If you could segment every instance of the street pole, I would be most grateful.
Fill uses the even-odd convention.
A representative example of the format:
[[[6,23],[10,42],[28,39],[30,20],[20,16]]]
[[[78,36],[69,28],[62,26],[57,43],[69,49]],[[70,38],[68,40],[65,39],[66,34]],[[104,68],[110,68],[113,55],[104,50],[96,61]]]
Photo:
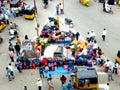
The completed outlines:
[[[64,13],[64,0],[62,0],[63,10],[63,15]]]
[[[35,13],[35,25],[36,23],[35,28],[37,37],[39,37],[39,28],[40,26],[38,22],[37,17],[36,10],[37,12],[36,0],[34,0]]]

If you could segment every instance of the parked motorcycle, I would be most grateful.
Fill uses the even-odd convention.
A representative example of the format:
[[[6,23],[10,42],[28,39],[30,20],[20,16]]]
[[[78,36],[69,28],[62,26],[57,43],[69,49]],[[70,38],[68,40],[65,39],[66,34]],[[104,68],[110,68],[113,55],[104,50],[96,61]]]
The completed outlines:
[[[9,32],[9,40],[11,40],[18,36],[18,33],[16,29],[10,29]]]
[[[74,25],[71,19],[65,18],[65,24],[69,25],[70,28],[73,28],[74,26]]]
[[[104,8],[103,9],[104,12],[111,14],[113,14],[113,13],[111,6],[109,11],[105,11],[107,10]]]

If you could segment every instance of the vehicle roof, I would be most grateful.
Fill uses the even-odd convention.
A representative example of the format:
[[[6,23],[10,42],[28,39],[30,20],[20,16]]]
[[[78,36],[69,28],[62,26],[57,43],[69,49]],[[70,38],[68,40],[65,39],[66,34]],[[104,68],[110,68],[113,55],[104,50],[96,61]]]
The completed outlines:
[[[0,20],[1,20],[5,17],[4,16],[2,13],[0,16]]]
[[[77,78],[80,79],[95,78],[99,77],[98,76],[97,73],[95,69],[89,69],[85,70],[78,70],[77,74]]]
[[[29,5],[24,9],[27,10],[32,10],[34,7],[34,5]]]
[[[14,0],[9,2],[11,3],[9,4],[16,4],[20,1],[18,0]]]

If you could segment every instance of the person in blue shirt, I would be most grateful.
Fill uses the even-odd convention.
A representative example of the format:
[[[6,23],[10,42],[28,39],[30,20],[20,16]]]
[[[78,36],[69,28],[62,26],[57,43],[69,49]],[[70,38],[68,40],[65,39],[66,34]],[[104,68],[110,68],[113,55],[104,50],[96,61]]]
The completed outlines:
[[[73,84],[71,80],[70,79],[67,85],[68,90],[74,90]]]

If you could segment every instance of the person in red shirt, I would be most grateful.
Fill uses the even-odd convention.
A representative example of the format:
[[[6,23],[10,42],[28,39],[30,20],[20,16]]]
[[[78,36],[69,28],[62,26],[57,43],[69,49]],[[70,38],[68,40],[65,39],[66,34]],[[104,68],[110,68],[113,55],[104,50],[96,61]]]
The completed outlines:
[[[60,78],[61,82],[61,83],[65,83],[67,79],[63,74]]]

